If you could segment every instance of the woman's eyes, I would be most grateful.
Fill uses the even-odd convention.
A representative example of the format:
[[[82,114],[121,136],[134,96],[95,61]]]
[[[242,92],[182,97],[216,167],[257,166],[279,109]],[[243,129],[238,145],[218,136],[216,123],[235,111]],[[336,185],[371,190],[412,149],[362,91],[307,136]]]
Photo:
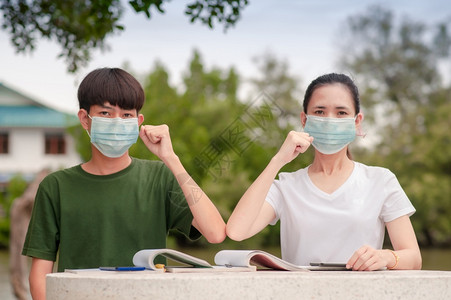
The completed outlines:
[[[348,114],[348,112],[344,111],[338,111],[337,114],[337,116],[347,116]],[[325,115],[325,112],[322,110],[317,110],[313,112],[315,113],[313,114],[318,115]]]

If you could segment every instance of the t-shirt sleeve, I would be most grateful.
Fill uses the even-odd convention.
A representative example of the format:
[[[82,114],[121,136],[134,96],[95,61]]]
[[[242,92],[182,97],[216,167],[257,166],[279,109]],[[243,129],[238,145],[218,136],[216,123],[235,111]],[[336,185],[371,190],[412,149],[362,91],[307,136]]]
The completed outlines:
[[[31,217],[23,249],[22,254],[28,256],[53,261],[57,260],[56,259],[59,243],[58,216],[57,214],[59,210],[56,206],[54,199],[50,196],[49,190],[47,188],[51,178],[47,177],[41,182],[36,195]]]
[[[268,224],[273,225],[277,223],[280,218],[281,211],[282,207],[281,208],[282,200],[283,196],[280,189],[280,182],[279,180],[275,180],[272,184],[269,190],[265,200],[272,206],[275,212],[276,217]]]
[[[202,234],[193,226],[192,227],[193,216],[187,202],[184,194],[181,188],[173,174],[168,170],[169,173],[168,176],[169,189],[167,195],[168,217],[168,229],[175,229],[179,231],[192,240],[198,239]]]
[[[394,220],[400,217],[405,215],[409,216],[413,215],[416,210],[411,203],[396,177],[392,172],[387,170],[388,172],[387,176],[387,180],[384,186],[385,201],[382,208],[381,217],[384,222],[389,222]]]

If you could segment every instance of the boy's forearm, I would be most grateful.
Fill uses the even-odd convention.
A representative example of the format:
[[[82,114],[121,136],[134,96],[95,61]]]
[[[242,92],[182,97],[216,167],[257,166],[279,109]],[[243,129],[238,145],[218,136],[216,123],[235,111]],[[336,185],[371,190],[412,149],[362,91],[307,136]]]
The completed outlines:
[[[178,156],[173,156],[163,161],[176,177],[177,180],[185,196],[187,202],[193,215],[193,224],[210,243],[220,243],[226,238],[225,229],[225,222],[215,206],[209,198],[185,170]]]
[[[30,292],[32,296],[33,300],[46,300],[46,275],[53,271],[53,262],[41,259],[33,258],[32,260],[32,264],[29,277],[30,288]]]

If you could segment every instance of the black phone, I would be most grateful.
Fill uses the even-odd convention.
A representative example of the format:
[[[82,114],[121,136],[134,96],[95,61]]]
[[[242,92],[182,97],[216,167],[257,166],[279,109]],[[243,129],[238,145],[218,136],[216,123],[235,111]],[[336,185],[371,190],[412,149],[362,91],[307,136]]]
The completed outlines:
[[[346,263],[331,263],[315,262],[311,262],[310,264],[311,266],[328,267],[337,267],[346,268]]]

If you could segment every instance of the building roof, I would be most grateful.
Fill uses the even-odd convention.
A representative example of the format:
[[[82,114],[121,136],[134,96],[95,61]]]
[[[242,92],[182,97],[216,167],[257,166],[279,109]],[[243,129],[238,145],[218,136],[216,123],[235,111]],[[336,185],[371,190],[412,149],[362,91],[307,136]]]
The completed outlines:
[[[70,114],[53,109],[47,106],[17,90],[9,87],[0,82],[0,127],[41,127],[64,128],[78,124],[78,119],[76,115]]]
[[[37,106],[0,106],[0,127],[43,127],[62,128],[78,124],[78,118],[74,115],[60,112],[49,108]]]

